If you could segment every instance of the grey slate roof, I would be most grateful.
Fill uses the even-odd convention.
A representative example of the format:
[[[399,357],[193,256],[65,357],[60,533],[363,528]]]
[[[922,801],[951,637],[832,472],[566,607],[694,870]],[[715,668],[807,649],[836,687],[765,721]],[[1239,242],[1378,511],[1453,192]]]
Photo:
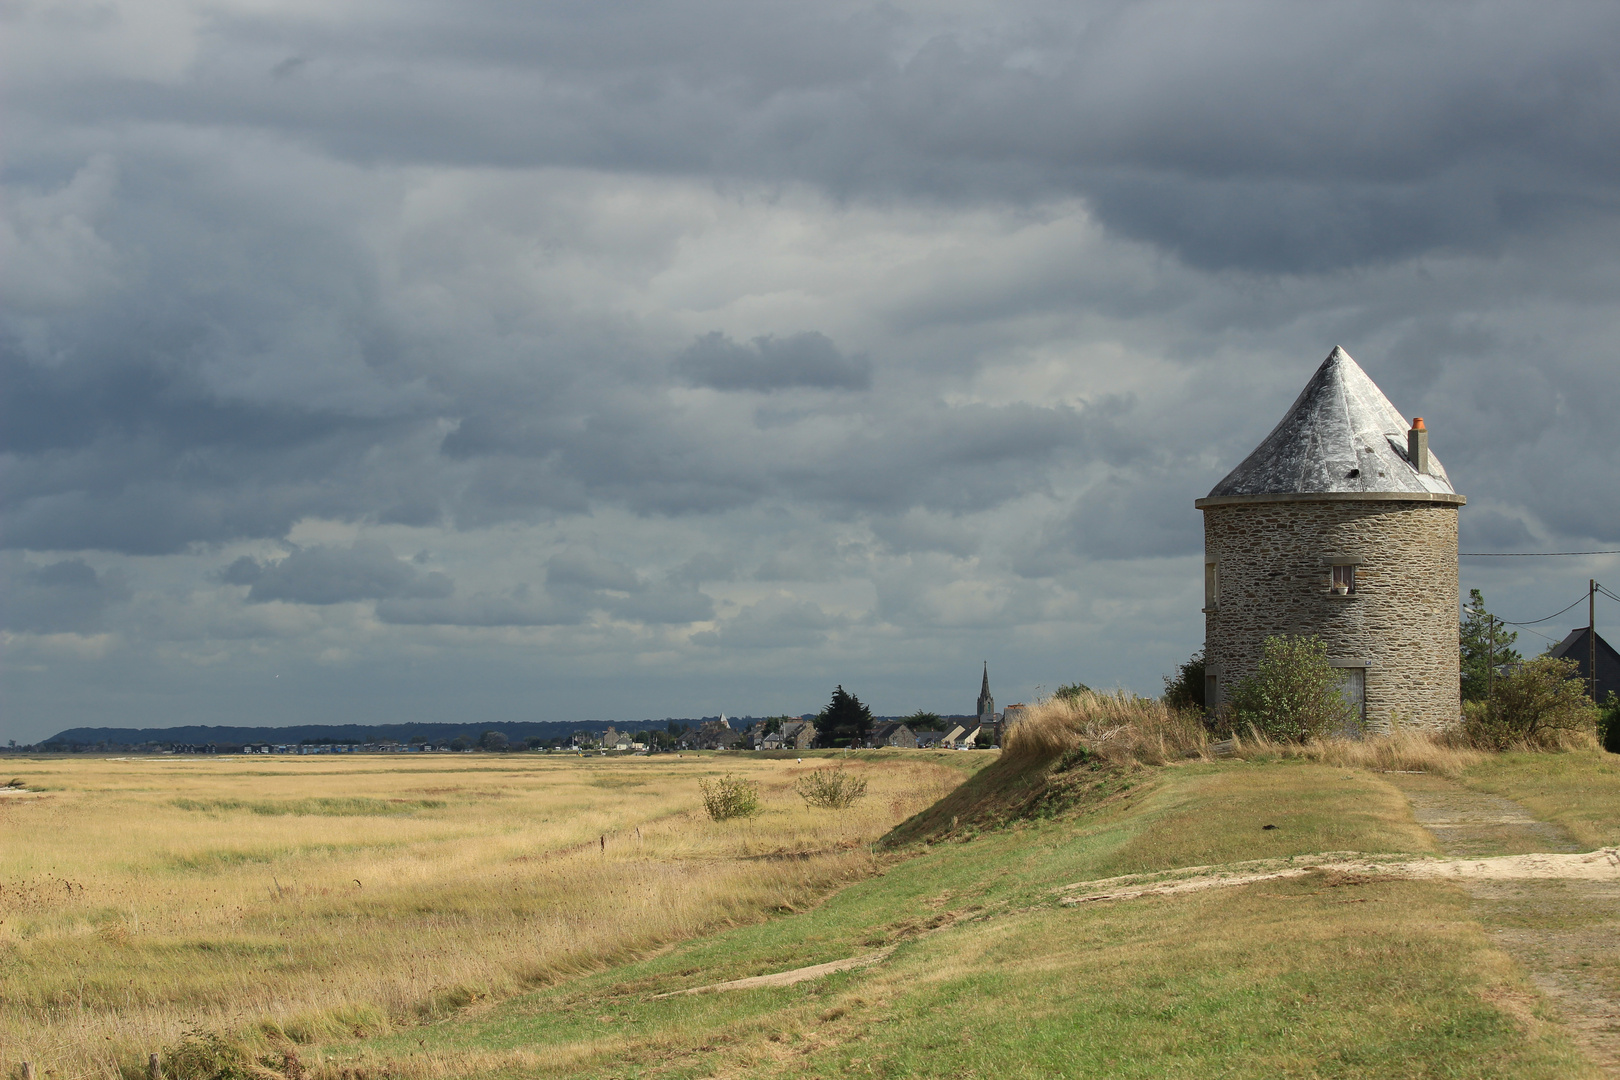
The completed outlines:
[[[1431,451],[1428,473],[1419,473],[1407,459],[1407,432],[1410,424],[1344,349],[1335,347],[1313,376],[1282,420],[1250,455],[1210,491],[1209,498],[1262,495],[1382,493],[1382,497],[1410,492],[1420,498],[1456,495],[1442,466]]]

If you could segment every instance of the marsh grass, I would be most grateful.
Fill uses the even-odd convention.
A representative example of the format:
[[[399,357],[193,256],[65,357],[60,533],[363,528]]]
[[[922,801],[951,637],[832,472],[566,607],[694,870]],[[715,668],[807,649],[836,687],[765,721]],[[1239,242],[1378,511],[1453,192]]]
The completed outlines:
[[[249,771],[226,759],[52,760],[51,794],[0,803],[0,1053],[0,1076],[29,1059],[66,1076],[108,1077],[157,1048],[179,1045],[187,1030],[222,1032],[271,1053],[270,1030],[296,1043],[411,1026],[626,960],[683,939],[813,904],[830,889],[868,874],[875,864],[866,843],[957,784],[964,775],[940,754],[897,751],[849,763],[878,796],[830,821],[802,806],[793,786],[813,762],[706,756],[557,760],[534,756],[436,761],[283,759]],[[702,812],[698,782],[729,771],[758,785],[763,811],[753,818],[714,823]]]
[[[383,799],[363,797],[314,797],[298,799],[278,800],[205,799],[178,798],[171,801],[179,809],[211,813],[246,812],[263,816],[282,816],[295,815],[341,817],[348,816],[376,816],[411,813],[422,810],[441,809],[448,805],[445,801],[434,799]]]

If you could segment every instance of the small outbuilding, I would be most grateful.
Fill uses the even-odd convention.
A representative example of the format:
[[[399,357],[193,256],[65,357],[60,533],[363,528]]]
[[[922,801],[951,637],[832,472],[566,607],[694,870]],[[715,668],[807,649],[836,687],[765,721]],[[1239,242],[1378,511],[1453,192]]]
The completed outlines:
[[[1592,652],[1591,639],[1594,633],[1585,626],[1572,631],[1547,653],[1551,657],[1576,661],[1583,684],[1590,690],[1592,686],[1591,663]],[[1620,654],[1598,634],[1596,640],[1597,675],[1595,700],[1600,703],[1605,702],[1611,692],[1620,694]]]
[[[1421,417],[1410,424],[1344,349],[1334,348],[1277,426],[1246,459],[1194,505],[1203,512],[1205,534],[1206,704],[1218,709],[1235,683],[1255,671],[1267,636],[1316,635],[1326,643],[1331,664],[1344,670],[1344,692],[1359,710],[1365,729],[1386,730],[1397,723],[1436,728],[1459,715],[1458,509],[1465,503],[1428,447],[1429,434]]]

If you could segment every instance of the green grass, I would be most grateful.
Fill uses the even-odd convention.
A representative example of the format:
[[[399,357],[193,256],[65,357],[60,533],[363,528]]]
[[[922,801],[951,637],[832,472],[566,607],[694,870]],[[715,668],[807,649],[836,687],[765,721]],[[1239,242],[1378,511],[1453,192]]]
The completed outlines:
[[[818,907],[696,940],[427,1028],[321,1048],[325,1066],[412,1076],[588,1076],[681,1078],[706,1076],[1075,1077],[1578,1077],[1590,1073],[1559,1028],[1542,1020],[1534,994],[1469,916],[1467,897],[1445,884],[1315,876],[1184,896],[1069,908],[1057,903],[1056,888],[1074,881],[1183,866],[1329,851],[1428,852],[1434,849],[1394,789],[1370,773],[1297,761],[1187,765],[1122,775],[1082,764],[1068,779],[1075,796],[1066,809],[1021,795],[998,807],[986,788],[957,800],[1004,824],[990,829],[959,811],[899,833],[923,838],[893,855],[877,875],[847,887]],[[791,987],[654,999],[660,993],[855,956],[889,945],[897,950],[881,965]]]

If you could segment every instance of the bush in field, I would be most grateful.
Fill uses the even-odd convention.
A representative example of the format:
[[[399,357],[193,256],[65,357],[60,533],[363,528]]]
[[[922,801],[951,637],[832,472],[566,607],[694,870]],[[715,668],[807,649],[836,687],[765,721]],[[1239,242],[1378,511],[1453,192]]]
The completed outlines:
[[[866,778],[853,776],[841,766],[816,770],[800,778],[794,786],[808,806],[826,809],[845,809],[865,796],[868,782]]]
[[[1620,753],[1620,696],[1612,690],[1601,707],[1598,734],[1605,750],[1614,753]],[[12,786],[21,786],[14,781]]]
[[[1575,661],[1543,657],[1518,664],[1496,680],[1492,700],[1465,703],[1462,730],[1467,743],[1481,749],[1502,750],[1513,748],[1558,749],[1571,741],[1586,741],[1598,733],[1599,708],[1588,698]]]
[[[734,818],[751,816],[759,812],[761,808],[757,785],[746,779],[728,773],[715,781],[700,780],[699,784],[705,809],[713,820],[722,821]]]
[[[1343,672],[1329,666],[1325,643],[1315,636],[1282,635],[1265,638],[1258,670],[1235,685],[1229,695],[1221,726],[1239,732],[1251,728],[1271,740],[1297,741],[1337,734],[1358,721],[1355,709],[1342,695]]]
[[[1165,691],[1163,697],[1165,704],[1174,709],[1203,711],[1207,708],[1206,695],[1206,666],[1203,650],[1200,649],[1178,667],[1174,676],[1164,676]]]
[[[182,1041],[163,1055],[164,1074],[182,1080],[249,1080],[261,1074],[246,1048],[216,1032],[198,1029],[188,1031]],[[146,1075],[145,1062],[135,1070],[125,1070],[125,1074]]]

